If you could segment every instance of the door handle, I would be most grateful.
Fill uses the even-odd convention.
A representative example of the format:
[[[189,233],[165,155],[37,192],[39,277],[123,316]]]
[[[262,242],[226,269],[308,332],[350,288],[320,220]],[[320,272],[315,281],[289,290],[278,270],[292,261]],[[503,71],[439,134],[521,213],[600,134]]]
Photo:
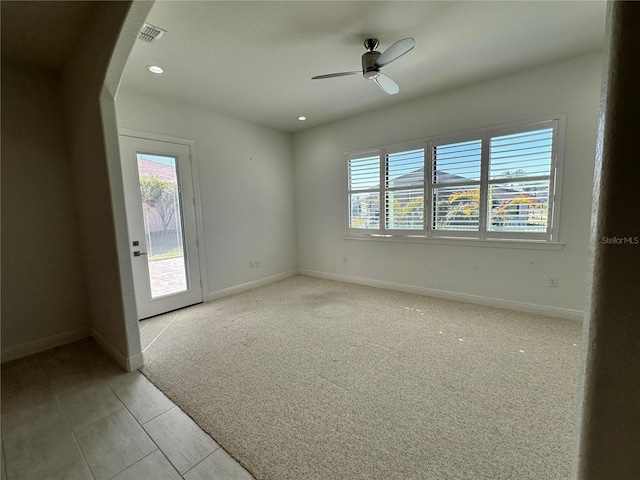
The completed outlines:
[[[134,251],[133,253],[134,257],[138,257],[143,255],[147,255],[147,253],[146,252]]]

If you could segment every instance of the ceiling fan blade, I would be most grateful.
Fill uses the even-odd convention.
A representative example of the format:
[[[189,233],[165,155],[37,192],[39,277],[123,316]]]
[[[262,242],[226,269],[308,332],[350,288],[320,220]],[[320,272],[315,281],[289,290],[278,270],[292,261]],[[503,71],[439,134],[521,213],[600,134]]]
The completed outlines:
[[[399,87],[397,83],[389,77],[383,74],[379,74],[374,80],[377,85],[386,93],[391,95],[399,93]]]
[[[357,74],[362,74],[362,72],[360,71],[351,71],[349,72],[343,72],[328,74],[316,76],[312,77],[312,79],[322,79],[331,78],[350,75]]]
[[[394,61],[414,48],[416,43],[413,38],[409,37],[396,42],[388,48],[381,54],[376,63],[380,67],[386,65]]]

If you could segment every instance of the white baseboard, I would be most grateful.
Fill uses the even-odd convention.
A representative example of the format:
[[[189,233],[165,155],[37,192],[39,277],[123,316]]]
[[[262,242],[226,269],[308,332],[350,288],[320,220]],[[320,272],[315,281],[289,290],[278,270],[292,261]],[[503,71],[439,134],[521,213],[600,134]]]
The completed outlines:
[[[92,327],[91,330],[91,335],[112,358],[124,369],[128,371],[131,371],[129,367],[130,360],[118,349],[111,343],[98,331]]]
[[[579,310],[567,309],[460,293],[442,290],[344,275],[304,269],[285,272],[206,294],[205,302],[228,296],[291,277],[298,274],[331,280],[339,281],[440,298],[517,311],[580,321],[584,320],[584,312]],[[75,330],[55,335],[38,340],[2,349],[0,353],[2,363],[6,362],[70,343],[92,336],[114,359],[125,370],[132,371],[142,367],[144,363],[143,353],[128,358],[101,335],[98,331],[91,327],[84,327]]]
[[[91,332],[90,327],[83,327],[78,329],[51,336],[45,338],[11,347],[5,348],[1,350],[1,361],[2,363],[30,355],[63,345],[77,341],[91,336]]]
[[[582,311],[507,300],[429,288],[370,279],[303,269],[299,269],[298,274],[320,278],[345,282],[386,289],[405,292],[481,305],[529,313],[580,321],[584,320],[584,312]]]
[[[130,372],[136,370],[143,367],[144,365],[144,360],[143,353],[140,353],[140,354],[129,357],[127,361],[127,366],[126,370]]]
[[[286,272],[266,277],[253,281],[220,290],[208,293],[203,301],[207,302],[231,295],[253,289],[257,287],[289,278],[298,274],[298,270],[293,270]]]
[[[129,372],[136,370],[144,366],[144,358],[142,353],[129,357],[127,357],[94,328],[91,328],[91,334],[93,337],[112,358],[124,369]]]
[[[11,347],[5,348],[1,350],[1,362],[3,363],[47,350],[84,339],[92,336],[114,359],[121,367],[128,371],[132,371],[142,367],[144,365],[144,361],[142,353],[128,358],[103,337],[98,331],[91,327],[82,327],[82,328]]]

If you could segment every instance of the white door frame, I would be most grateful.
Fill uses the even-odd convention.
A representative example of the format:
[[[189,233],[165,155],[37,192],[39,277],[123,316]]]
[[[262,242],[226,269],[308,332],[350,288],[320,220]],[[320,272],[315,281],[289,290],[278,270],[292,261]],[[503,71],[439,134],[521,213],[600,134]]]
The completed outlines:
[[[194,140],[132,129],[118,127],[118,134],[123,136],[134,137],[147,140],[152,140],[188,146],[190,148],[191,172],[194,198],[195,202],[196,231],[199,245],[198,253],[201,281],[201,288],[203,301],[207,300],[208,284],[206,265],[206,241],[204,236],[203,219],[201,208],[201,202],[198,165],[196,144]],[[122,158],[121,161],[126,161]],[[131,238],[129,244],[131,245]]]

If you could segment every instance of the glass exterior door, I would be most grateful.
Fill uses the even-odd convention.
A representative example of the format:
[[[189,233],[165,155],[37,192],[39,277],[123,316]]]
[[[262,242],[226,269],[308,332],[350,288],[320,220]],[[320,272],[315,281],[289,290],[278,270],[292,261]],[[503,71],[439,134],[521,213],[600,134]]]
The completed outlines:
[[[122,135],[120,139],[122,165],[136,302],[139,320],[203,301],[200,277],[194,193],[192,178],[189,146]]]
[[[148,271],[150,282],[151,297],[156,298],[185,291],[187,287],[187,282],[181,208],[178,183],[176,157],[137,153],[138,174],[144,229]]]

